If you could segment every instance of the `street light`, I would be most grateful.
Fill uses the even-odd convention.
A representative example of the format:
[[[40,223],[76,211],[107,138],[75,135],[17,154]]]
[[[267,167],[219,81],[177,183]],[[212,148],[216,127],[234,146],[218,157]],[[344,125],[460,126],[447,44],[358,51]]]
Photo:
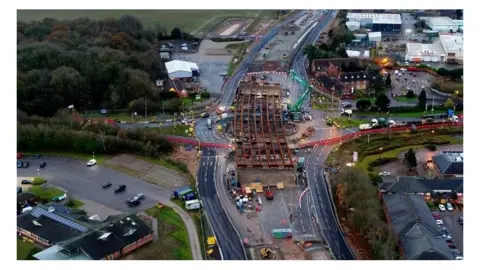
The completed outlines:
[[[383,152],[383,147],[381,147],[380,146],[379,151],[380,149],[379,158],[381,158],[382,150]]]

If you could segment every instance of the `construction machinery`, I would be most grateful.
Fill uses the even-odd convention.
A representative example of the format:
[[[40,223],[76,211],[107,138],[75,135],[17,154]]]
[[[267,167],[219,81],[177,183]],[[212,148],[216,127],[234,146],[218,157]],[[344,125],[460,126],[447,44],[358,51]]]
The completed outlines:
[[[289,74],[290,78],[300,84],[304,89],[304,91],[296,103],[288,107],[288,109],[290,112],[292,116],[294,122],[299,122],[301,118],[301,111],[303,103],[305,99],[311,92],[313,88],[314,87],[310,84],[304,79],[297,75],[295,71],[292,68],[289,72]]]
[[[271,260],[275,259],[276,255],[276,252],[268,248],[262,248],[260,251],[262,259],[271,259]]]

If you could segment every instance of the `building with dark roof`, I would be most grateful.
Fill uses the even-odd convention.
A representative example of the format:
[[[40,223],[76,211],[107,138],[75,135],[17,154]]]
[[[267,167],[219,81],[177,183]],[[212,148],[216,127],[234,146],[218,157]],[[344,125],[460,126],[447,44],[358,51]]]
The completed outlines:
[[[447,176],[462,177],[463,175],[463,151],[443,151],[440,155],[434,156],[432,158],[436,168],[441,175]]]
[[[388,221],[393,227],[397,235],[400,249],[402,256],[408,260],[452,260],[453,257],[446,242],[442,237],[442,233],[439,230],[433,217],[424,200],[423,196],[402,192],[393,194],[387,194],[383,195],[384,209]]]
[[[386,194],[393,194],[405,192],[411,194],[417,194],[424,195],[425,193],[429,193],[432,191],[426,186],[419,180],[423,178],[411,177],[396,177],[396,181],[392,181],[390,177],[388,182],[382,182],[378,184],[379,189],[381,193]]]
[[[66,207],[54,206],[37,206],[31,211],[17,217],[17,233],[21,236],[31,239],[37,243],[48,248],[45,250],[34,255],[35,258],[42,260],[62,260],[79,259],[83,260],[88,259],[92,260],[111,259],[116,259],[152,241],[153,239],[153,231],[147,226],[134,214],[126,215],[109,216],[106,220],[100,221],[90,218],[80,213]]]

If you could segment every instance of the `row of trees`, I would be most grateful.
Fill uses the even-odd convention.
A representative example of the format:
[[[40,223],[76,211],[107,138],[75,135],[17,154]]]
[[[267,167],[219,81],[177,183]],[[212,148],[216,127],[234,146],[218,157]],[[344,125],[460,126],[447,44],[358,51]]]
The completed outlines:
[[[167,35],[164,28],[152,29],[145,29],[136,17],[126,15],[118,19],[108,19],[96,21],[85,18],[63,21],[47,18],[42,21],[18,22],[17,57],[17,107],[28,113],[44,116],[51,116],[60,108],[73,105],[78,109],[93,109],[104,108],[108,109],[125,108],[130,101],[143,97],[155,100],[160,99],[154,89],[154,80],[166,77],[166,70],[156,50],[160,39],[182,38],[186,35],[177,28],[171,31],[171,35]]]
[[[353,33],[347,29],[346,25],[339,25],[329,30],[328,35],[328,40],[324,43],[320,44],[318,47],[314,45],[310,45],[305,48],[304,53],[307,57],[310,62],[315,59],[341,58],[349,57],[348,56],[345,49],[345,44],[349,44],[354,38]]]
[[[345,211],[347,219],[354,227],[357,231],[367,239],[373,253],[374,259],[385,260],[392,260],[399,259],[400,255],[397,251],[396,235],[392,228],[379,217],[382,210],[377,193],[376,187],[372,185],[368,176],[360,169],[352,167],[347,167],[342,170],[337,179],[336,193],[339,204]]]
[[[173,151],[173,145],[164,138],[155,132],[144,129],[124,130],[112,125],[106,125],[102,123],[88,123],[84,124],[73,122],[72,116],[69,111],[64,110],[58,112],[54,117],[46,118],[35,116],[29,116],[25,113],[20,111],[17,114],[17,150],[40,151],[63,151],[83,153],[90,153],[94,151],[97,153],[110,154],[128,153],[156,157],[166,155]]]

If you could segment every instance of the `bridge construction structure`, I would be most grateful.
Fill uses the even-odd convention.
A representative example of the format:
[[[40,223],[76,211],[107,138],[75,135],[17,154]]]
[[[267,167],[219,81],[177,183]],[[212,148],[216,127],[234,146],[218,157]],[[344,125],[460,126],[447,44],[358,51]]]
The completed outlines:
[[[282,110],[282,89],[280,84],[262,84],[255,82],[244,81],[239,84],[234,102],[234,113],[233,134],[236,146],[235,153],[235,160],[238,168],[284,169],[292,169],[295,165],[293,155],[288,145],[285,127],[284,116]]]

